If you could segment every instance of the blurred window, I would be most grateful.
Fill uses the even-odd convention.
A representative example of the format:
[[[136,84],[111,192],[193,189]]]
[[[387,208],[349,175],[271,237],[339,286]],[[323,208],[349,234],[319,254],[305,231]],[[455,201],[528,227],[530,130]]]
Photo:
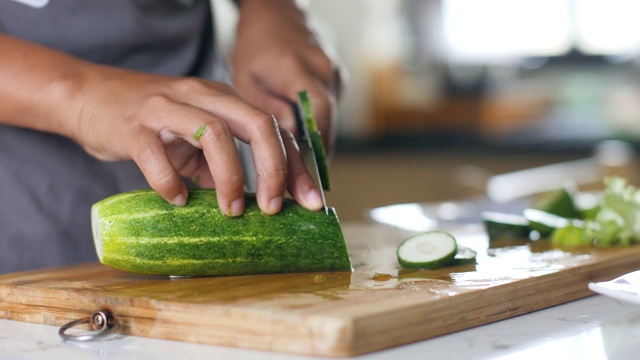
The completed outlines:
[[[525,57],[554,57],[566,55],[573,51],[589,55],[635,55],[640,47],[640,21],[636,18],[640,12],[640,1],[633,0],[442,0],[442,52],[446,59],[453,62],[481,63],[506,62]]]

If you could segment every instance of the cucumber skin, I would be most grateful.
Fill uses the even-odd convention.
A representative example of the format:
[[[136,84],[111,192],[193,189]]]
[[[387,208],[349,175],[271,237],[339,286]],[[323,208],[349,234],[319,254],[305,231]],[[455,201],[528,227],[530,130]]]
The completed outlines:
[[[289,272],[330,271],[351,271],[351,265],[341,228],[334,209],[328,215],[323,211],[311,211],[286,198],[279,214],[270,216],[261,212],[253,194],[246,194],[244,215],[237,217],[226,217],[218,207],[215,190],[191,189],[186,207],[176,207],[168,203],[152,190],[139,190],[112,196],[93,205],[92,220],[99,234],[94,237],[99,258],[103,264],[126,271],[149,275],[212,276]]]
[[[329,170],[326,151],[323,144],[321,134],[318,130],[316,121],[307,91],[302,91],[298,93],[298,100],[301,106],[303,120],[305,123],[309,132],[311,143],[315,156],[322,187],[324,191],[330,191],[331,189]]]
[[[530,225],[528,221],[524,216],[509,214],[505,214],[493,212],[485,212],[482,214],[483,218],[483,223],[490,241],[494,242],[500,240],[529,239]]]

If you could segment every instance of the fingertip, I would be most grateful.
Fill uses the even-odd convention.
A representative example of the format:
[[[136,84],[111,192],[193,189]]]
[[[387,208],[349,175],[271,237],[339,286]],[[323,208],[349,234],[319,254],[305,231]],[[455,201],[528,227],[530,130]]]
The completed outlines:
[[[238,198],[230,203],[227,208],[225,213],[227,216],[232,217],[236,217],[242,215],[244,211],[244,198]]]
[[[187,197],[182,193],[180,193],[171,200],[169,202],[176,206],[181,207],[185,206],[187,201]]]
[[[275,214],[279,212],[281,210],[283,202],[283,197],[278,196],[270,200],[268,204],[268,213],[271,214]]]
[[[324,205],[321,194],[320,193],[317,189],[310,189],[305,195],[305,207],[306,207],[311,210],[320,210]]]

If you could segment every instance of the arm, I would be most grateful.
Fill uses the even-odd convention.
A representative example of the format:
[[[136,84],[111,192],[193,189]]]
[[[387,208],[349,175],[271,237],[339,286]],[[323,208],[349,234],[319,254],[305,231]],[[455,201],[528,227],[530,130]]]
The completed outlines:
[[[290,103],[295,102],[299,91],[308,90],[327,150],[331,151],[336,136],[335,115],[336,102],[341,90],[341,76],[335,62],[322,47],[317,38],[308,25],[306,15],[296,4],[295,0],[243,0],[237,2],[240,10],[240,15],[235,46],[231,57],[235,88],[241,96],[265,111],[274,114],[282,126],[295,133],[295,124]]]
[[[0,34],[0,116],[0,123],[60,134],[76,141],[90,154],[104,161],[132,160],[136,162],[152,188],[167,200],[177,205],[185,205],[187,193],[181,176],[201,178],[202,187],[216,187],[221,210],[232,217],[241,214],[244,208],[243,174],[233,136],[252,144],[259,174],[258,202],[264,213],[273,214],[279,211],[288,180],[303,184],[312,182],[299,155],[293,152],[287,156],[286,151],[296,150],[287,133],[280,130],[272,116],[246,103],[224,84],[189,78],[179,78],[146,74],[90,63],[51,49]],[[318,209],[321,205],[312,192],[306,193],[294,192],[293,197],[305,206]],[[198,140],[194,136],[204,123],[204,133]],[[302,174],[293,180],[289,173]]]

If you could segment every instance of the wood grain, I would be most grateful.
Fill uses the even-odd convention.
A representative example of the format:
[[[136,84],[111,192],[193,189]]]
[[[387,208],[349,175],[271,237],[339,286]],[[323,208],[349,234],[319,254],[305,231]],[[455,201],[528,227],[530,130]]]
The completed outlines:
[[[515,246],[489,250],[487,240],[481,231],[455,234],[460,242],[479,251],[478,264],[424,271],[409,271],[399,268],[395,260],[395,246],[409,234],[380,225],[362,224],[346,224],[344,228],[355,272],[274,274],[246,276],[174,279],[144,276],[118,271],[96,263],[83,264],[61,268],[0,275],[0,318],[60,326],[69,321],[85,317],[101,307],[111,310],[122,326],[120,333],[156,338],[293,353],[330,356],[352,356],[442,335],[527,313],[591,295],[587,287],[589,281],[610,279],[640,267],[640,247],[572,253],[546,249],[543,244]],[[388,279],[375,280],[375,273],[391,275]]]

